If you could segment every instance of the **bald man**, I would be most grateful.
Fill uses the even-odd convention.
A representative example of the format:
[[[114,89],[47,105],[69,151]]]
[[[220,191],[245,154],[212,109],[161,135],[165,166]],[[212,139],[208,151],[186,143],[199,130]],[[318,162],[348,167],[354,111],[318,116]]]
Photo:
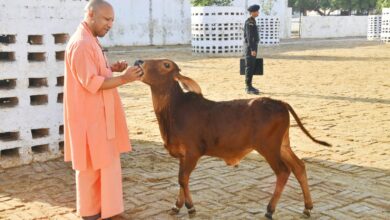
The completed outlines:
[[[139,67],[128,67],[127,62],[121,61],[109,65],[97,38],[105,36],[112,26],[114,19],[114,11],[110,4],[102,0],[90,0],[86,7],[85,18],[71,38],[66,48],[65,65],[64,110],[64,117],[65,161],[72,161],[72,166],[76,174],[77,208],[77,212],[83,219],[92,220],[101,218],[106,219],[124,212],[122,189],[122,183],[120,157],[120,153],[129,152],[131,148],[125,116],[120,98],[116,87],[139,79],[142,72]],[[113,72],[122,72],[117,76],[113,76]]]

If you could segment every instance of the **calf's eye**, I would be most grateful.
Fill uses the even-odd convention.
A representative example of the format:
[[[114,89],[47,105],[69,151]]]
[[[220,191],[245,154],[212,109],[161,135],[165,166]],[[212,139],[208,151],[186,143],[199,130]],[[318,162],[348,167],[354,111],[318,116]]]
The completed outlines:
[[[168,63],[164,63],[164,66],[167,68],[171,67],[170,66],[170,64]]]

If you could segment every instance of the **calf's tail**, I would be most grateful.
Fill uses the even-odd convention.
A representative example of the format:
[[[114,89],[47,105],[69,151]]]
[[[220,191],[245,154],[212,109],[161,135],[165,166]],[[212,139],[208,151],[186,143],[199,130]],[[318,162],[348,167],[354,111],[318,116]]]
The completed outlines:
[[[307,130],[303,125],[300,119],[293,109],[288,103],[284,103],[288,110],[292,115],[300,128],[311,140],[321,145],[327,146],[329,147],[332,145],[328,143],[327,142],[318,140],[313,137]]]

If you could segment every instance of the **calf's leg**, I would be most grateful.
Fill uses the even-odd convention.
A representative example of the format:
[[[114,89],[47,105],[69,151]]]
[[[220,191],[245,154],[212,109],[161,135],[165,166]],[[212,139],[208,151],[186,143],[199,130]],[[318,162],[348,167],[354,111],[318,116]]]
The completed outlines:
[[[288,131],[287,131],[284,137],[282,146],[281,150],[282,160],[287,164],[294,174],[298,181],[301,187],[304,196],[304,200],[305,208],[303,212],[306,216],[310,216],[310,211],[313,207],[313,205],[309,189],[308,184],[305,166],[303,161],[301,160],[295,155],[290,146],[289,136]]]
[[[191,172],[193,171],[196,166],[197,162],[200,158],[197,156],[184,156],[180,158],[179,176],[178,179],[180,187],[179,194],[175,205],[172,209],[173,214],[174,213],[178,213],[179,212],[184,203],[188,210],[188,213],[191,214],[195,213],[196,211],[193,204],[191,194],[189,188],[189,180]]]
[[[267,149],[264,153],[264,151],[260,152],[264,157],[267,161],[276,175],[277,178],[276,183],[275,190],[271,199],[267,207],[267,212],[265,215],[268,219],[272,219],[272,216],[275,210],[277,203],[286,184],[289,177],[291,171],[290,170],[283,162],[280,155],[280,147],[266,147],[263,149]]]

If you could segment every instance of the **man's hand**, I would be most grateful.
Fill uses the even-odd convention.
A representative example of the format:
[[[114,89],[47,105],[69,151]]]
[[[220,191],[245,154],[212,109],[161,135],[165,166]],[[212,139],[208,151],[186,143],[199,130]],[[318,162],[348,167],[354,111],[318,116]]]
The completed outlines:
[[[136,80],[140,80],[142,75],[142,70],[140,67],[136,66],[131,66],[133,67],[127,67],[123,72],[122,70],[122,75],[117,76],[105,78],[105,79],[100,88],[100,90],[112,89],[122,85],[126,83],[131,82]]]
[[[130,66],[132,67],[127,67],[122,73],[124,74],[121,76],[123,80],[127,83],[127,82],[131,82],[136,80],[140,80],[142,75],[142,69],[138,66]]]
[[[111,71],[116,72],[121,72],[125,70],[128,66],[127,62],[123,60],[119,61],[118,61],[112,64],[111,63],[110,69],[111,67]]]
[[[251,55],[254,57],[258,56],[257,55],[256,51],[251,51]]]

